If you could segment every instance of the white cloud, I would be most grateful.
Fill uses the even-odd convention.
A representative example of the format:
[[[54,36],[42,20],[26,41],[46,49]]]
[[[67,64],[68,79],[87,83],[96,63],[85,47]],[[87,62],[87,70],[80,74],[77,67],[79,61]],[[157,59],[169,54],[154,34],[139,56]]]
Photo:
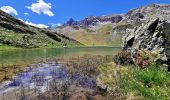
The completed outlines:
[[[11,14],[18,15],[17,11],[12,7],[10,6],[4,6],[0,8],[1,10],[9,14]]]
[[[42,24],[36,24],[31,22],[25,21],[26,24],[30,25],[41,28],[48,28],[49,26]]]
[[[62,24],[60,23],[58,23],[57,26],[62,26]]]
[[[62,24],[60,23],[57,24],[53,23],[48,23],[51,27],[62,26]]]
[[[18,19],[25,23],[29,25],[30,25],[40,28],[48,28],[49,26],[42,24],[37,24],[27,21],[22,20],[24,19]]]
[[[45,14],[49,16],[54,16],[54,14],[51,10],[51,5],[52,7],[51,3],[47,3],[42,0],[38,0],[37,3],[32,3],[32,5],[30,6],[26,6],[26,8],[30,9],[34,12],[38,14],[42,14],[41,13]]]
[[[29,15],[29,13],[24,13],[24,15]]]

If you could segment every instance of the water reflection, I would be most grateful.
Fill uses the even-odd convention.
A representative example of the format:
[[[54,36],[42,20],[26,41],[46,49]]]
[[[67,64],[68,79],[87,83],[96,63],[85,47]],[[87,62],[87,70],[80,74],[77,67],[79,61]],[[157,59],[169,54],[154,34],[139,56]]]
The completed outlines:
[[[117,53],[122,48],[105,47],[95,47],[89,48],[91,47],[88,47],[84,48],[61,48],[45,49],[34,49],[30,50],[26,49],[24,50],[8,51],[0,51],[0,64],[8,65],[19,64],[25,62],[23,63],[29,62],[31,63],[35,61],[39,61],[43,59],[44,58],[53,58],[51,57],[66,58],[70,57],[81,56],[86,54],[99,55],[108,55]]]
[[[25,87],[29,89],[36,89],[42,92],[44,92],[49,88],[48,83],[54,81],[58,81],[62,82],[63,81],[67,81],[67,84],[76,84],[80,85],[85,88],[95,88],[96,86],[96,80],[87,76],[83,76],[77,73],[78,74],[69,74],[68,70],[64,67],[62,67],[62,64],[52,63],[48,64],[43,64],[31,65],[28,69],[27,67],[26,71],[15,76],[13,80],[8,82],[3,82],[5,83],[0,84],[0,94],[7,93],[13,91],[17,91],[17,89],[22,89],[20,88]]]

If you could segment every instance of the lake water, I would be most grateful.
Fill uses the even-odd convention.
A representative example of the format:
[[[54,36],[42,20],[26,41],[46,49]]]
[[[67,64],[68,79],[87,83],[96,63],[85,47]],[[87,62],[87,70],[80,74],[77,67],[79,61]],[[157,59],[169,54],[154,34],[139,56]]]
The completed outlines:
[[[54,58],[66,58],[80,56],[88,54],[95,55],[112,55],[116,53],[121,50],[121,48],[109,47],[83,47],[81,48],[60,48],[36,49],[29,49],[21,50],[5,51],[0,51],[0,65],[7,65],[5,66],[26,63],[31,63],[42,60],[43,59],[56,57]]]
[[[41,92],[45,92],[49,90],[49,88],[54,85],[50,85],[54,83],[64,84],[62,83],[71,84],[78,84],[82,87],[85,88],[94,89],[95,91],[96,85],[96,79],[87,76],[83,76],[79,74],[70,75],[65,67],[61,67],[64,65],[53,61],[49,61],[45,63],[31,63],[34,62],[41,60],[39,59],[54,58],[65,58],[81,56],[86,55],[113,55],[121,50],[121,48],[103,47],[94,47],[92,48],[88,47],[86,48],[73,48],[43,49],[22,50],[12,51],[0,51],[0,63],[4,65],[9,65],[13,64],[16,65],[21,63],[30,62],[30,66],[29,64],[28,67],[26,67],[25,71],[14,76],[12,80],[0,83],[0,100],[18,100],[15,98],[20,97],[18,94],[20,95],[24,92],[29,93],[27,94],[33,93],[33,94],[37,93],[37,91]],[[27,100],[26,97],[25,100]]]

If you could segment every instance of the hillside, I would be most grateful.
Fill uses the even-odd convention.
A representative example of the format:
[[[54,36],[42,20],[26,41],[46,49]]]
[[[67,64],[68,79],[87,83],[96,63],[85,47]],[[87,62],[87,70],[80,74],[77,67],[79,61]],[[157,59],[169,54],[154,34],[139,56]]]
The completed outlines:
[[[58,32],[65,35],[82,43],[88,46],[121,46],[122,42],[121,41],[121,35],[117,34],[117,35],[112,34],[113,26],[115,25],[123,19],[123,15],[111,15],[109,16],[93,16],[87,17],[84,19],[80,21],[76,21],[73,19],[72,18],[67,21],[66,23],[59,27],[55,28],[52,29],[53,32]]]
[[[46,47],[61,47],[64,45],[72,46],[81,45],[80,43],[75,40],[69,38],[61,34],[59,34],[55,32],[51,32],[45,29],[42,29],[28,25],[12,16],[0,10],[0,48],[16,48],[14,47],[29,48]]]

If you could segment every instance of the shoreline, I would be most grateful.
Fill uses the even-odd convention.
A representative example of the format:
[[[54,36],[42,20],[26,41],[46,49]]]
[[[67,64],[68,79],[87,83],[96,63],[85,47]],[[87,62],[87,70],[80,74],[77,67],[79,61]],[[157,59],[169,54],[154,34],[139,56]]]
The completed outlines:
[[[30,50],[43,49],[62,49],[65,47],[47,47],[33,48],[21,48],[17,47],[11,48],[4,48],[4,49],[0,47],[0,51],[7,51],[5,50],[9,51],[22,50]],[[78,46],[76,47],[67,47],[70,48],[123,48],[120,46]]]

